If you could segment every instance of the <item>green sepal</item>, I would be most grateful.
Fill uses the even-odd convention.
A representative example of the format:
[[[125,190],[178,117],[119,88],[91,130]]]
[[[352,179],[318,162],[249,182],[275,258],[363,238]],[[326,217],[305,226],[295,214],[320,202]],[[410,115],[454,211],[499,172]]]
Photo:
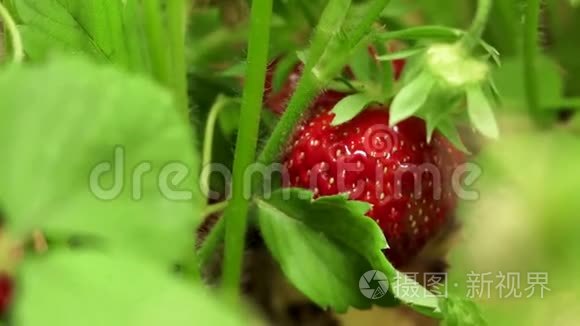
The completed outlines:
[[[349,121],[359,114],[361,112],[370,104],[375,101],[365,93],[357,93],[352,95],[347,96],[339,101],[334,107],[332,111],[335,115],[330,125],[336,126]]]

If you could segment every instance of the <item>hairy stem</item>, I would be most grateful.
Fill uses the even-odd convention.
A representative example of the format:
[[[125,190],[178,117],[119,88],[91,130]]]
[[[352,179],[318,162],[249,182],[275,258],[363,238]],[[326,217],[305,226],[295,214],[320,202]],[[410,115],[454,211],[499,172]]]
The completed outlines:
[[[274,129],[259,157],[259,162],[266,164],[272,163],[276,161],[280,152],[284,145],[288,140],[290,136],[294,131],[309,103],[321,89],[317,84],[314,76],[311,71],[305,71],[302,76],[284,114]]]
[[[324,54],[321,54],[320,61],[326,62],[321,68],[319,64],[312,62],[308,62],[307,65],[315,68],[313,69],[305,69],[302,77],[298,84],[285,112],[276,126],[259,157],[259,161],[264,164],[270,164],[278,160],[279,154],[302,117],[310,102],[320,91],[324,87],[329,83],[334,76],[338,74],[347,62],[351,52],[370,32],[373,24],[378,18],[383,10],[390,0],[375,0],[369,6],[365,14],[352,32],[344,37],[335,36],[330,42],[329,46],[337,50],[329,53],[327,48]],[[333,42],[345,42],[337,47],[333,47]],[[316,76],[312,72],[316,70]]]
[[[365,14],[357,24],[355,28],[348,38],[349,42],[349,46],[351,49],[357,46],[361,40],[367,36],[370,32],[374,23],[378,20],[385,7],[389,4],[390,0],[374,0],[369,6],[366,11]]]
[[[241,276],[242,262],[249,204],[248,194],[245,194],[245,172],[248,166],[254,161],[257,145],[260,116],[268,55],[272,9],[272,0],[260,0],[252,3],[248,51],[248,64],[244,90],[242,100],[240,120],[240,126],[237,139],[233,169],[232,192],[231,204],[226,208],[223,218],[225,219],[225,249],[224,266],[222,278],[222,288],[232,294],[235,301],[238,297]]]
[[[6,32],[9,33],[9,38],[11,42],[10,47],[12,51],[12,58],[13,62],[19,63],[23,61],[24,53],[23,46],[21,36],[14,20],[4,5],[0,1],[0,17],[4,24],[6,28]],[[5,39],[8,39],[8,33],[7,36]]]

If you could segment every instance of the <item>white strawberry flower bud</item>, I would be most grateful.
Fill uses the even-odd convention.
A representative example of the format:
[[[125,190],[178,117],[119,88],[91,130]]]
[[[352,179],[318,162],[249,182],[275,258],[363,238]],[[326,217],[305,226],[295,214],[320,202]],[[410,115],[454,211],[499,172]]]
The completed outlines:
[[[429,47],[426,52],[426,61],[427,69],[442,84],[452,88],[463,88],[469,85],[478,84],[486,80],[489,73],[489,67],[486,62],[473,58],[464,48],[459,42],[455,44],[435,44]]]

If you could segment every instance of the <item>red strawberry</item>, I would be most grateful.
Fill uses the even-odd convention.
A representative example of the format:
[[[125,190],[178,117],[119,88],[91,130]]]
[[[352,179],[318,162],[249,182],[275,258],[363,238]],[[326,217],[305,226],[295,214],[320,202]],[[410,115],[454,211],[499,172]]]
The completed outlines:
[[[406,63],[407,62],[403,59],[397,59],[393,61],[393,73],[396,80],[397,80],[400,78]]]
[[[384,232],[390,247],[385,253],[396,266],[406,265],[450,219],[456,204],[456,197],[451,190],[451,173],[464,159],[464,155],[453,147],[442,135],[435,134],[430,144],[426,142],[425,123],[419,118],[410,118],[391,128],[388,124],[389,116],[385,107],[368,108],[350,121],[339,126],[330,126],[334,115],[326,106],[319,106],[311,119],[307,120],[298,130],[284,160],[290,178],[289,185],[312,189],[316,195],[333,195],[347,192],[351,199],[368,202],[373,205],[367,215],[375,220]]]
[[[13,286],[11,278],[5,274],[0,274],[0,315],[3,315],[7,311],[12,299]]]

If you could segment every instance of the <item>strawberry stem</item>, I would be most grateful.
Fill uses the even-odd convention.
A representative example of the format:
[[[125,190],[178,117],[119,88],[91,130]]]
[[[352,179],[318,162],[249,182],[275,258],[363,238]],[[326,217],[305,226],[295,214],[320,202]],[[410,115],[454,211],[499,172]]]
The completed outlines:
[[[202,171],[204,171],[207,166],[212,163],[213,139],[215,128],[216,123],[220,113],[224,107],[230,100],[230,99],[220,93],[217,97],[214,103],[210,109],[206,123],[206,128],[204,134],[204,140],[202,156]],[[202,173],[200,177],[201,189],[205,191],[209,191],[209,186],[210,180],[209,171],[208,169],[207,173]]]
[[[21,36],[14,20],[4,5],[0,2],[0,17],[3,22],[5,27],[8,32],[6,37],[8,38],[8,33],[11,41],[12,58],[13,62],[18,63],[22,62],[24,54]]]
[[[479,42],[485,29],[488,20],[492,5],[492,0],[479,0],[477,8],[474,19],[467,33],[462,40],[463,44],[466,48],[470,50],[474,48]]]
[[[270,164],[274,162],[278,159],[279,154],[290,136],[294,131],[308,105],[318,92],[322,88],[316,84],[316,79],[311,71],[304,71],[302,76],[284,114],[274,129],[259,157],[258,161],[265,164]]]
[[[374,0],[368,7],[365,14],[357,24],[355,28],[348,38],[349,42],[348,44],[351,50],[358,45],[370,32],[374,23],[378,20],[385,7],[389,4],[390,0]]]
[[[232,194],[231,204],[227,207],[222,218],[225,220],[225,239],[224,266],[222,278],[222,287],[235,301],[239,300],[241,272],[249,203],[248,196],[245,192],[244,180],[247,167],[254,162],[258,138],[259,125],[268,56],[270,33],[270,25],[272,13],[272,0],[252,1],[251,18],[248,49],[248,63],[245,87],[243,93],[240,118],[240,125],[236,145],[235,157],[233,167]]]
[[[336,35],[328,44],[324,52],[316,63],[311,61],[306,64],[314,69],[305,69],[285,112],[273,131],[258,159],[262,164],[270,164],[278,160],[281,151],[305,112],[310,102],[342,69],[349,59],[352,50],[370,33],[373,24],[378,18],[390,0],[375,0],[368,6],[367,10],[354,30],[347,35]]]

